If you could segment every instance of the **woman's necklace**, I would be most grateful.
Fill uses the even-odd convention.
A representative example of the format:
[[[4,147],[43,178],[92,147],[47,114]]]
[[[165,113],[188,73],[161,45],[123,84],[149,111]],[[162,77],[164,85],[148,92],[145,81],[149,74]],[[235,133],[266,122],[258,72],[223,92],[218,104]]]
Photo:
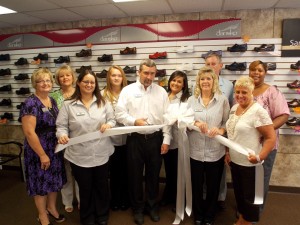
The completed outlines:
[[[52,108],[52,104],[50,99],[47,95],[47,98],[45,99],[42,98],[36,94],[35,94],[37,98],[41,101],[44,106],[49,109]]]
[[[246,111],[252,106],[254,102],[252,101],[239,115],[236,116],[243,116],[241,115],[245,114]],[[241,109],[243,108],[241,107],[240,107]]]
[[[207,107],[209,104],[213,96],[213,94],[212,94],[208,97],[206,97],[202,96],[202,101],[205,107]]]
[[[74,91],[74,89],[71,89],[71,91],[64,91],[62,90],[63,97],[64,99],[68,99],[73,95]]]

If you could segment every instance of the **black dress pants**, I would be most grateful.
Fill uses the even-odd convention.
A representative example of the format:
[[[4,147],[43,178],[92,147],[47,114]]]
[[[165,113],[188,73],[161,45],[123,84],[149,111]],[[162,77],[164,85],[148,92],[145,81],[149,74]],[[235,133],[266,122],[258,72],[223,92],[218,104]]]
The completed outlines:
[[[127,155],[129,183],[129,195],[132,208],[134,213],[142,213],[145,207],[143,191],[143,173],[145,168],[145,197],[147,204],[147,210],[150,210],[157,206],[157,201],[159,193],[159,175],[162,162],[161,150],[162,140],[162,132],[156,132],[150,135],[146,135],[134,133],[127,137]]]
[[[193,209],[194,219],[200,221],[204,220],[211,223],[214,219],[218,198],[219,192],[220,182],[223,171],[224,165],[224,157],[223,157],[217,161],[213,162],[203,162],[190,158],[191,166],[191,171],[192,191],[192,195]],[[206,182],[206,188],[207,186],[206,195],[206,200],[203,199],[203,189],[204,179]]]
[[[93,224],[108,220],[109,208],[109,197],[108,174],[109,168],[108,163],[99,166],[93,167],[81,167],[71,163],[72,170],[79,187],[80,203],[80,220],[82,225],[89,224]]]
[[[126,144],[121,146],[115,146],[115,150],[113,155],[110,156],[110,181],[111,201],[111,205],[119,207],[124,206],[129,206],[128,181],[127,155],[127,148]]]
[[[177,186],[177,171],[178,165],[177,167],[178,161],[178,149],[171,149],[167,153],[163,155],[164,164],[166,176],[166,183],[165,188],[163,194],[162,201],[163,201],[169,204],[176,204]]]

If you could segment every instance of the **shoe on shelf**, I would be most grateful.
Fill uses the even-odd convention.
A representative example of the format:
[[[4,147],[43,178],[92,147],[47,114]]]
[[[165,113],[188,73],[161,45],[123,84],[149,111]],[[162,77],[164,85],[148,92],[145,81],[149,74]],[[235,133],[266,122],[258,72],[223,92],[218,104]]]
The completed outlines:
[[[300,126],[300,118],[294,117],[291,119],[289,119],[286,123],[287,126],[291,126],[292,127],[296,126]]]
[[[11,106],[12,104],[12,103],[11,99],[2,99],[1,103],[0,101],[0,106]]]
[[[20,103],[20,104],[15,107],[20,110],[25,103],[24,102]]]
[[[184,71],[189,72],[187,71],[192,71],[193,69],[193,64],[191,63],[184,63],[176,67],[176,70]]]
[[[294,99],[288,102],[287,103],[289,108],[291,108],[300,107],[300,99]]]
[[[29,79],[29,75],[26,73],[21,73],[16,76],[14,76],[14,79],[17,80],[24,80]]]
[[[99,78],[106,78],[107,74],[108,71],[104,69],[104,71],[103,69],[100,73],[96,73],[96,76]]]
[[[78,73],[84,72],[86,70],[92,70],[92,66],[91,65],[89,66],[81,66],[81,67],[76,69],[75,71]]]
[[[246,71],[247,67],[247,63],[246,62],[242,63],[239,63],[235,62],[229,65],[225,65],[225,69],[232,71]]]
[[[138,225],[140,225],[144,224],[144,217],[143,213],[139,212],[140,213],[134,213],[133,218],[134,216],[134,223]]]
[[[11,75],[11,71],[10,68],[6,68],[8,69],[0,69],[0,76]]]
[[[13,89],[12,88],[10,84],[9,85],[5,85],[1,87],[0,88],[0,92],[9,92]]]
[[[290,69],[293,70],[300,70],[300,59],[297,63],[293,64],[290,65]]]
[[[8,54],[1,54],[0,57],[0,61],[9,61],[10,59],[10,55]]]
[[[92,50],[90,49],[83,49],[78,53],[76,53],[76,57],[87,57],[92,56]]]
[[[41,60],[47,61],[45,60],[48,60],[48,54],[47,53],[41,54],[43,53],[39,53],[38,56],[32,58],[36,61]]]
[[[247,51],[247,43],[243,44],[235,44],[231,47],[229,47],[226,49],[230,52],[243,52]]]
[[[68,56],[59,56],[59,58],[55,59],[54,58],[54,63],[59,64],[65,63],[69,63],[70,61],[70,57]]]
[[[123,69],[124,73],[127,74],[132,73],[136,73],[136,66],[131,67],[129,66],[125,66]]]
[[[13,120],[13,113],[9,113],[5,112],[1,117],[1,119]]]
[[[100,57],[99,56],[97,60],[100,62],[108,62],[113,61],[113,55],[112,54],[108,54],[108,55],[105,54],[103,55]]]
[[[56,223],[63,223],[61,222],[65,221],[65,216],[63,214],[59,214],[59,215],[60,216],[56,217],[49,212],[49,210],[47,210],[47,214],[54,219]]]
[[[276,70],[277,66],[276,67],[276,63],[266,63],[267,67],[267,70],[270,71]]]
[[[167,52],[166,51],[164,52],[157,52],[153,54],[149,55],[149,59],[166,59],[167,57]]]
[[[135,54],[136,54],[136,47],[130,48],[131,47],[127,47],[123,50],[120,50],[120,54],[122,55]]]
[[[159,69],[161,70],[157,69],[156,76],[157,77],[165,77],[166,75],[166,69]]]
[[[23,95],[30,94],[30,88],[26,88],[22,87],[18,90],[16,90],[16,94],[19,95]]]
[[[259,47],[255,47],[254,50],[254,51],[259,52],[271,52],[275,50],[275,45],[273,44],[263,44]]]
[[[192,45],[188,45],[186,46],[181,46],[181,47],[177,49],[177,53],[190,53],[194,52],[194,46]]]
[[[18,59],[17,62],[13,63],[17,66],[27,65],[28,63],[27,59],[22,57]]]
[[[218,55],[218,56],[222,57],[222,50],[212,51],[214,50],[210,50],[206,53],[201,55],[202,58],[206,59],[207,57],[208,56],[212,54]]]
[[[300,88],[300,81],[298,80],[296,80],[291,83],[287,83],[287,87],[292,88]]]

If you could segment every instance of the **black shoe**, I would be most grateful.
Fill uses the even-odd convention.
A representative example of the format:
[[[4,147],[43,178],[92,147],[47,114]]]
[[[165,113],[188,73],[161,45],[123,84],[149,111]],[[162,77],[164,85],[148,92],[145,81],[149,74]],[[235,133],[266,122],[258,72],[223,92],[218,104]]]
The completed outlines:
[[[157,209],[156,208],[152,208],[154,209],[146,210],[146,212],[150,217],[150,219],[154,222],[158,222],[160,219],[160,217]]]
[[[113,55],[112,54],[108,54],[108,55],[105,54],[100,57],[98,57],[98,61],[101,62],[108,62],[113,61]]]
[[[267,66],[267,70],[269,71],[273,70],[271,71],[276,70],[276,68],[276,66],[277,68],[276,63],[268,63],[266,64]]]
[[[295,117],[291,119],[286,122],[286,125],[289,126],[294,127],[295,126],[299,126],[300,124],[300,119]]]
[[[0,102],[0,106],[11,106],[12,104],[11,99],[4,99]]]
[[[56,223],[63,223],[61,222],[65,221],[65,216],[61,214],[60,213],[58,218],[55,217],[47,210],[48,215],[54,219]]]
[[[0,61],[9,61],[10,59],[10,55],[8,54],[1,54],[0,57]]]
[[[222,50],[220,50],[214,51],[210,50],[206,53],[201,55],[202,58],[206,59],[208,55],[215,54],[221,57],[222,57]]]
[[[231,52],[243,52],[247,51],[247,44],[242,44],[238,45],[240,44],[236,44],[231,47],[228,47],[227,50]]]
[[[76,57],[87,57],[92,56],[92,50],[90,49],[83,49],[78,53],[76,53]]]
[[[247,69],[247,65],[246,62],[242,63],[239,63],[235,62],[229,65],[225,65],[225,69],[232,71],[245,71]]]
[[[92,66],[82,66],[74,71],[78,72],[76,73],[80,73],[85,71],[86,70],[92,70]]]
[[[48,55],[46,52],[45,54],[39,53],[38,56],[32,58],[36,61],[39,59],[42,60],[46,60],[44,61],[48,60]]]
[[[201,224],[203,225],[213,225],[213,222],[211,221],[206,221]]]
[[[96,76],[99,78],[106,78],[107,74],[108,71],[104,69],[104,70],[99,73],[96,73]]]
[[[16,61],[18,62],[13,63],[17,66],[20,66],[28,64],[28,63],[27,59],[22,57],[23,58],[20,58]]]
[[[8,120],[13,120],[13,115],[14,114],[10,113],[5,112],[4,115],[1,116],[1,119],[5,119],[6,118]]]
[[[110,207],[112,211],[117,211],[121,208],[117,205],[113,205]]]
[[[143,213],[135,213],[134,216],[134,222],[138,225],[142,225],[144,222],[144,217]]]
[[[20,104],[15,107],[20,110],[25,103],[24,102],[20,103]]]
[[[5,85],[1,87],[0,88],[0,92],[8,92],[12,90],[12,88],[10,84],[9,85]]]
[[[157,70],[156,75],[156,77],[165,77],[166,75],[166,69],[160,69],[162,70]]]
[[[124,204],[120,206],[120,209],[123,211],[125,211],[129,209],[129,205],[128,204]]]
[[[294,99],[291,101],[287,102],[289,108],[291,108],[300,107],[300,99]]]
[[[296,80],[291,83],[287,83],[287,87],[292,88],[300,88],[300,81],[298,80]]]
[[[14,79],[17,80],[24,80],[29,79],[29,77],[27,73],[21,73],[16,76],[14,76]]]
[[[300,70],[300,59],[297,63],[293,64],[290,65],[291,70]]]
[[[7,69],[0,69],[0,76],[11,75],[11,71],[8,67]]]
[[[97,225],[107,225],[108,224],[107,221],[103,221],[99,222],[96,222]]]
[[[259,47],[255,47],[254,50],[254,51],[259,52],[270,52],[275,50],[275,45],[273,44],[263,44]]]
[[[69,63],[70,61],[70,57],[68,56],[61,56],[57,59],[54,59],[54,63],[59,64],[65,63]]]
[[[203,225],[201,220],[195,220],[194,223],[194,225]]]
[[[18,90],[16,90],[16,94],[19,95],[23,95],[30,94],[30,88],[24,88],[22,87]]]
[[[128,74],[131,73],[136,73],[136,66],[131,67],[127,66],[126,65],[123,69],[124,73]]]

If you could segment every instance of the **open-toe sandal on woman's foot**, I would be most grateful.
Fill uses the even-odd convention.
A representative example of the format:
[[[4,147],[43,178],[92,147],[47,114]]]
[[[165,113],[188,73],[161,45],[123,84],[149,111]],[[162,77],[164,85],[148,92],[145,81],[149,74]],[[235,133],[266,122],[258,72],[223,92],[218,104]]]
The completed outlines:
[[[65,211],[69,213],[73,212],[73,207],[71,206],[66,206],[65,209]]]
[[[47,210],[49,216],[53,218],[57,223],[61,223],[61,222],[65,221],[65,216],[61,214],[58,215],[60,216],[56,218],[55,216],[54,216]]]

